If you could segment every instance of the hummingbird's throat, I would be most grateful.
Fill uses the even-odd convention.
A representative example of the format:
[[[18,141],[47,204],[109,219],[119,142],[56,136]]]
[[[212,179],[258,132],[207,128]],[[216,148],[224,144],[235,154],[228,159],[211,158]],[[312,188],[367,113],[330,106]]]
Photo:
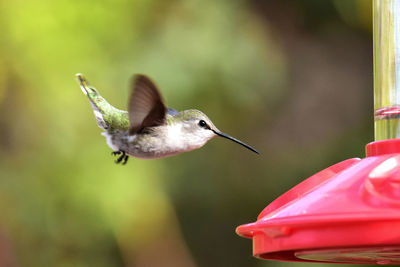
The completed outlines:
[[[183,122],[174,122],[176,123],[169,124],[166,128],[166,132],[164,142],[167,149],[184,152],[184,151],[188,151],[202,147],[209,140],[216,135],[211,131],[193,128],[191,124]]]

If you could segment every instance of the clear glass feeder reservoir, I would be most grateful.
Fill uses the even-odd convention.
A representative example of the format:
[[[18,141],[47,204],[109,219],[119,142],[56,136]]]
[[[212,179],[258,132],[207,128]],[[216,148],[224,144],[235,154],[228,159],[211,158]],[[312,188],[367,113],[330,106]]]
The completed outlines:
[[[387,139],[400,138],[400,126],[399,122],[400,118],[400,1],[396,0],[380,0],[374,2],[374,31],[373,35],[374,43],[374,89],[375,129],[375,140],[383,140]]]

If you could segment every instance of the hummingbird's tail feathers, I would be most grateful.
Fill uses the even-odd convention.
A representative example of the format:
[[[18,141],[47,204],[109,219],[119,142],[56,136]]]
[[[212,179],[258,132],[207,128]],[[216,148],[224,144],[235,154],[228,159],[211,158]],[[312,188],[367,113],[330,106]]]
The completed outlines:
[[[94,104],[95,104],[95,98],[100,96],[101,97],[97,90],[89,85],[89,83],[86,79],[81,73],[77,73],[76,76],[79,82],[80,86],[81,89],[84,94],[88,96],[89,100]]]
[[[81,73],[77,73],[76,76],[80,84],[80,87],[82,91],[85,95],[88,95],[88,89],[87,91],[88,84],[87,80],[85,78]]]
[[[88,96],[90,102],[94,112],[95,117],[97,121],[99,127],[104,130],[114,129],[123,130],[127,130],[129,127],[129,121],[127,112],[118,109],[114,107],[105,100],[94,87],[90,86],[88,82],[82,74],[78,73],[76,76],[79,82],[81,90],[84,94]]]

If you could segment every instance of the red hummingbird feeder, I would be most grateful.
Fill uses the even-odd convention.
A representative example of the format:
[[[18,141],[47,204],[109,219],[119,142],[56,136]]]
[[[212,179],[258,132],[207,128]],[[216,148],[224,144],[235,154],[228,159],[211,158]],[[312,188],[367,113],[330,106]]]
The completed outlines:
[[[329,167],[315,174],[289,190],[267,206],[259,215],[256,222],[239,226],[236,230],[238,235],[253,239],[253,255],[261,259],[304,262],[347,263],[393,265],[400,264],[400,0],[373,0],[374,33],[374,75],[375,141],[366,145],[366,155],[364,159],[355,158],[346,160]]]

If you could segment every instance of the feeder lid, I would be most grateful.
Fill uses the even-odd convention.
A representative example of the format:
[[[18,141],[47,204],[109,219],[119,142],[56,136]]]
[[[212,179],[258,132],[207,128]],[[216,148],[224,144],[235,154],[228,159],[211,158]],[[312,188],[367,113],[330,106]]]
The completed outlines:
[[[256,222],[240,226],[235,230],[239,235],[245,237],[253,239],[253,255],[261,259],[314,262],[350,263],[373,264],[400,264],[400,139],[384,140],[367,144],[367,157],[363,159],[354,158],[343,161],[321,171],[305,180],[278,198],[266,207],[260,214]]]

